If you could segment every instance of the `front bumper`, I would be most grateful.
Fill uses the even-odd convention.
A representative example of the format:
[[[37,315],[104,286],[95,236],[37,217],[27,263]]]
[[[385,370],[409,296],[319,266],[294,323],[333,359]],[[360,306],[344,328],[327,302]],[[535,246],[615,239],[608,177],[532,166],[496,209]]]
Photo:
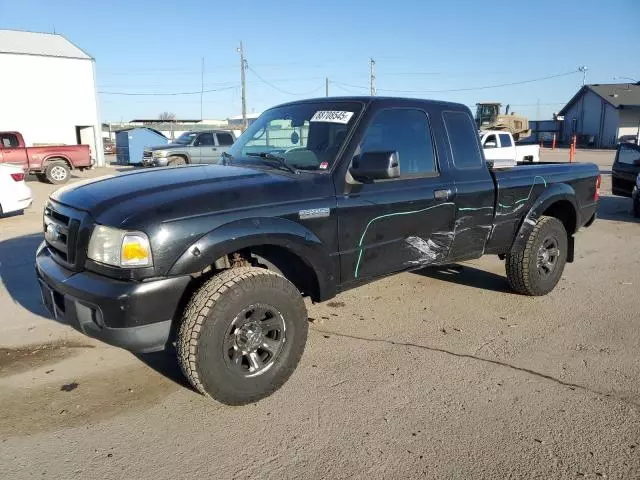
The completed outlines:
[[[168,161],[167,157],[143,157],[142,164],[143,166],[148,167],[164,167],[168,165]]]
[[[188,276],[174,277],[148,282],[133,282],[116,280],[86,271],[76,273],[61,266],[54,260],[44,242],[39,248],[36,255],[36,273],[41,289],[43,302],[54,318],[68,324],[80,332],[109,344],[135,352],[150,352],[164,349],[169,339],[172,322],[183,294],[190,279]]]

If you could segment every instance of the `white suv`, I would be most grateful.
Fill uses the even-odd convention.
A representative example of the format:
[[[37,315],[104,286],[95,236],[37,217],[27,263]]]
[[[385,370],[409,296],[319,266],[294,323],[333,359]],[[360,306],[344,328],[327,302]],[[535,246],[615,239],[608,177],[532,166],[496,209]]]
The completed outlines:
[[[17,166],[6,164],[0,164],[0,215],[23,210],[31,205],[32,201],[32,195],[31,190],[26,184],[24,180],[25,174],[22,168]]]

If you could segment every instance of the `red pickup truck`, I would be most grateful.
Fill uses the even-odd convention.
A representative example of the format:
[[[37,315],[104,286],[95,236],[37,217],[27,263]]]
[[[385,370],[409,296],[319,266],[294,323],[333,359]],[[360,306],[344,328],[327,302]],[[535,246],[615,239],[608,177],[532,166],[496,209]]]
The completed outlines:
[[[89,145],[70,145],[54,146],[26,147],[23,137],[20,132],[0,132],[0,163],[12,164],[20,166],[29,174],[35,174],[39,181],[57,184],[62,184],[68,181],[72,169],[84,170],[90,168],[93,164]]]

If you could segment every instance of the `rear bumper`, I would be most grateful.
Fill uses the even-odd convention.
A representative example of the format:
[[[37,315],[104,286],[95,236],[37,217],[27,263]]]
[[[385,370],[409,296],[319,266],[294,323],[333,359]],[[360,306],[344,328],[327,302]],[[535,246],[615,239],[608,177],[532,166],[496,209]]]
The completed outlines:
[[[89,272],[73,272],[62,267],[53,260],[47,248],[44,244],[39,247],[36,257],[36,273],[41,289],[43,302],[53,317],[71,326],[86,335],[116,346],[135,352],[150,352],[164,349],[169,339],[173,319],[190,277],[175,277],[147,282],[130,282],[116,280]]]
[[[32,193],[30,188],[24,184],[13,190],[10,191],[11,195],[11,199],[3,199],[2,204],[2,209],[3,213],[10,213],[26,209],[32,205]]]

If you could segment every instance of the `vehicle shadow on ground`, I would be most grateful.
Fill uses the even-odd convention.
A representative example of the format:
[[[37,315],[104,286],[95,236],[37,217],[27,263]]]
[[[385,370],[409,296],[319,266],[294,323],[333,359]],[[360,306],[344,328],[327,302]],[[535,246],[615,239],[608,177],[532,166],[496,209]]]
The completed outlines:
[[[35,273],[35,251],[43,239],[43,235],[39,233],[8,239],[0,242],[0,281],[4,286],[14,302],[20,305],[27,310],[37,315],[48,318],[48,314],[42,303],[40,291]]]
[[[179,365],[175,349],[171,347],[164,351],[140,354],[135,354],[136,358],[152,369],[156,372],[184,388],[197,392],[184,375]]]
[[[0,281],[4,286],[14,302],[18,304],[33,314],[55,321],[47,311],[42,302],[39,285],[35,273],[35,251],[43,239],[42,234],[32,234],[0,241]],[[174,349],[170,347],[167,352],[161,352],[142,354],[136,354],[137,358],[152,369],[183,387],[194,390],[182,373]],[[67,324],[60,319],[59,323]]]
[[[599,202],[597,213],[597,219],[621,221],[621,222],[640,223],[640,219],[633,216],[632,209],[632,199],[618,196],[601,196]]]
[[[504,293],[513,294],[513,293],[505,276],[499,275],[466,265],[451,264],[435,267],[429,267],[411,272],[422,276],[452,283],[474,287],[480,289]]]
[[[33,182],[34,183],[43,183],[45,182],[40,182],[36,176],[32,174],[30,174],[25,176],[25,182],[29,183]],[[70,173],[69,178],[72,179],[79,179],[84,178],[73,173]],[[45,184],[50,185],[47,181]]]

